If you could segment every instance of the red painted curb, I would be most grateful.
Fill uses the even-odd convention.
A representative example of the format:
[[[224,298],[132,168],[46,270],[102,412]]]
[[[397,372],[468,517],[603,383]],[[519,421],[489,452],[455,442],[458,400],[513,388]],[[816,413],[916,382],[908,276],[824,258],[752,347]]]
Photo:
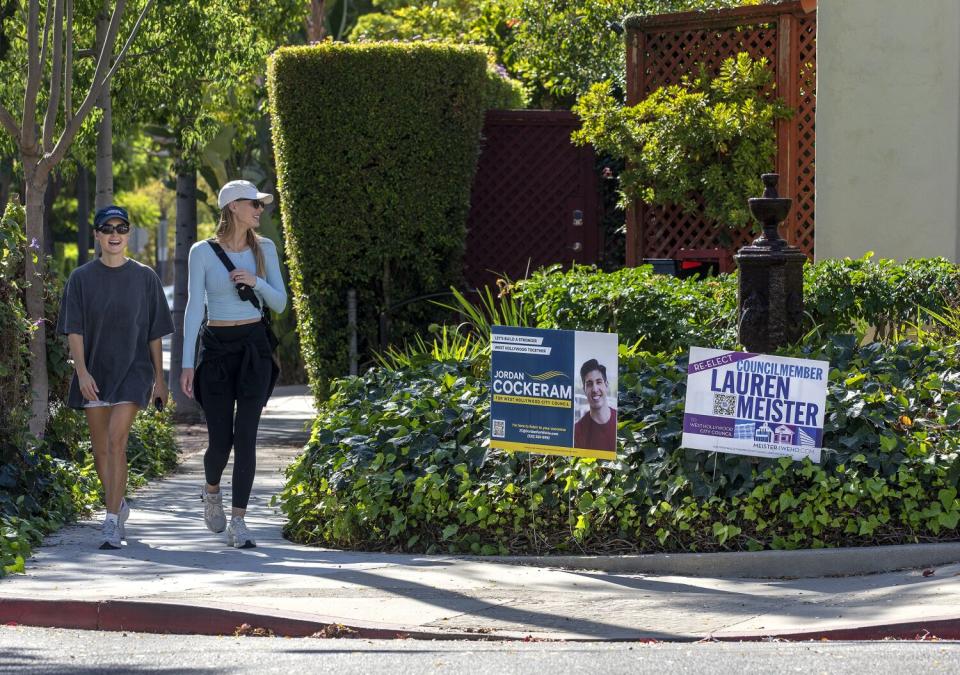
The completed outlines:
[[[840,641],[867,641],[888,639],[911,640],[928,640],[933,639],[956,640],[960,639],[960,618],[940,618],[935,619],[837,629],[788,633],[764,632],[758,631],[740,635],[726,636],[710,636],[717,641],[761,641],[775,639],[795,641],[823,640]]]
[[[306,620],[246,611],[177,604],[114,600],[98,601],[74,601],[15,599],[0,599],[0,624],[15,624],[40,627],[178,634],[217,635],[252,634],[270,634],[283,637],[304,637],[308,636],[377,639],[481,640],[503,640],[508,638],[472,633],[435,632],[352,625]]]
[[[292,637],[316,636],[329,638],[521,641],[531,639],[521,634],[507,634],[464,632],[436,632],[322,622],[247,611],[157,602],[111,600],[101,601],[73,601],[0,598],[0,623],[53,628],[222,636],[235,634]],[[942,618],[840,629],[783,633],[757,631],[736,635],[710,635],[706,639],[729,642],[782,640],[799,641],[867,641],[888,639],[915,640],[947,639],[960,641],[960,618]],[[603,642],[609,640],[585,638],[560,640],[574,642]],[[696,638],[677,639],[688,643]],[[636,640],[613,640],[619,642],[631,642]],[[637,636],[637,642],[648,639]],[[537,640],[550,640],[548,636]]]
[[[29,626],[94,630],[98,628],[98,608],[96,603],[81,601],[51,601],[27,599],[0,599],[0,623],[14,623]]]

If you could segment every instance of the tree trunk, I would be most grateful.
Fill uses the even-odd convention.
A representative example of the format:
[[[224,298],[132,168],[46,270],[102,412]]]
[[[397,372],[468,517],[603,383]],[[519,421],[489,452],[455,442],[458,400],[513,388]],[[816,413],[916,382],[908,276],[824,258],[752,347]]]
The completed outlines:
[[[156,239],[156,271],[163,285],[168,285],[169,275],[168,230],[168,223],[167,210],[161,207],[161,214],[158,223]]]
[[[43,229],[43,251],[44,255],[54,257],[55,246],[52,217],[53,217],[53,205],[59,191],[59,179],[55,173],[49,176],[44,194]]]
[[[195,400],[186,397],[180,387],[179,381],[182,369],[182,357],[184,336],[183,323],[188,294],[188,257],[190,249],[197,240],[196,169],[178,162],[177,176],[176,238],[174,260],[174,306],[173,315],[175,330],[171,347],[169,383],[171,393],[177,409],[177,417],[181,419],[197,419],[200,414],[200,409]]]
[[[13,161],[11,157],[0,157],[0,213],[4,212],[10,196],[10,190],[12,183],[12,165]]]
[[[78,266],[85,264],[89,259],[90,237],[88,179],[89,173],[85,166],[81,165],[78,168],[75,187],[77,200],[77,224]]]
[[[326,7],[325,9],[326,0],[311,0],[310,5],[310,13],[306,20],[306,25],[308,42],[322,42],[326,36],[326,28],[325,23]]]
[[[46,331],[44,307],[44,256],[38,245],[42,241],[43,231],[44,199],[50,174],[38,175],[32,172],[30,168],[36,166],[39,157],[24,157],[26,200],[26,236],[28,244],[25,266],[26,287],[25,292],[25,304],[29,319],[34,327],[29,340],[30,358],[30,377],[32,392],[31,417],[29,425],[30,432],[39,439],[43,437],[49,416],[48,398],[49,392],[46,352]]]
[[[106,87],[103,92],[97,104],[102,109],[103,113],[97,136],[96,179],[95,209],[97,210],[113,204],[112,128],[112,112],[110,88]],[[98,14],[96,22],[96,35],[97,53],[101,50],[104,42],[111,15],[110,7],[108,2],[104,2],[103,10]]]
[[[114,199],[113,184],[112,137],[112,117],[110,93],[108,88],[100,100],[100,106],[103,110],[103,116],[98,130],[97,143],[96,172],[96,184],[95,209],[98,210],[112,204]]]

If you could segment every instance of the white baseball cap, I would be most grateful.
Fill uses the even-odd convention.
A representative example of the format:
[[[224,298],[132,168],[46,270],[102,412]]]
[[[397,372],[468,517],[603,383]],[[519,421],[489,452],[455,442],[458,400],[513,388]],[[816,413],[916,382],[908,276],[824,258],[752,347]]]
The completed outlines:
[[[221,187],[218,197],[218,206],[222,209],[228,204],[239,199],[260,200],[265,204],[269,204],[273,202],[274,198],[272,194],[259,192],[258,188],[250,181],[242,180],[234,180],[228,182]]]

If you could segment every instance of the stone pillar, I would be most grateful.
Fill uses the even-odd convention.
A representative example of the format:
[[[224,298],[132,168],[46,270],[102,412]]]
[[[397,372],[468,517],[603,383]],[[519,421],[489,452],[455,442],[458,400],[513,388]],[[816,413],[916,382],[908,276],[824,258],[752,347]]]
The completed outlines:
[[[749,199],[750,211],[763,227],[763,234],[750,245],[742,248],[735,256],[739,269],[738,308],[738,326],[740,342],[751,352],[769,353],[784,345],[797,341],[804,334],[803,289],[803,267],[807,257],[798,249],[790,245],[779,236],[778,228],[789,212],[793,199],[779,197],[777,193],[778,174],[764,174],[762,178],[765,185],[763,197]]]

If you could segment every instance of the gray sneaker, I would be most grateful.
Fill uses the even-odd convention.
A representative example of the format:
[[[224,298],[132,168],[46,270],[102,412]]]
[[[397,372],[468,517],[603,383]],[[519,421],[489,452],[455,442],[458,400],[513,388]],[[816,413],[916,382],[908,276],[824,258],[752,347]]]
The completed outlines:
[[[125,540],[125,523],[128,519],[130,515],[130,508],[124,497],[122,499],[118,515],[119,527],[121,538]]]
[[[121,526],[118,520],[109,519],[105,519],[102,528],[102,542],[99,548],[104,550],[119,549],[122,547],[121,540]]]
[[[234,516],[231,519],[227,532],[228,544],[236,548],[255,548],[256,544],[249,532],[243,517]]]
[[[205,486],[202,489],[202,494],[201,498],[204,503],[204,518],[206,526],[211,532],[220,533],[226,529],[226,520],[222,504],[222,492],[214,493],[208,493]]]

